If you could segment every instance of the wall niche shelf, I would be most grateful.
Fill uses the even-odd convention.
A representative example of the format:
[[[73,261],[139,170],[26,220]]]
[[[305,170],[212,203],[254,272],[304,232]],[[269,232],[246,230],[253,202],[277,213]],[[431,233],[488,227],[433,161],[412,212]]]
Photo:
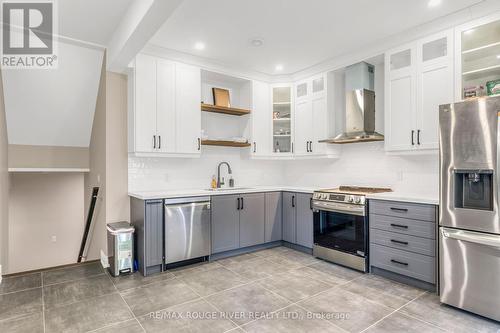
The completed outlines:
[[[221,140],[202,140],[201,143],[202,145],[213,146],[233,147],[240,147],[238,148],[246,147],[250,147],[251,145],[250,143],[246,142],[240,142]]]
[[[218,113],[237,116],[241,116],[250,114],[251,112],[250,110],[237,108],[230,107],[218,106],[210,104],[201,103],[201,111],[208,112]]]

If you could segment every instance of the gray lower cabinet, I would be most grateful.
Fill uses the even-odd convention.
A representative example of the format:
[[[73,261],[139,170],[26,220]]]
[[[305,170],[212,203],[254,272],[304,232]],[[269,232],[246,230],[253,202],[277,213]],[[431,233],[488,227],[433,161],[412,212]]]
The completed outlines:
[[[313,248],[313,221],[312,198],[311,194],[296,193],[297,198],[296,203],[296,244],[309,248]]]
[[[240,195],[222,195],[220,196],[211,196],[211,203],[212,204],[211,211],[212,215],[211,222],[212,253],[217,253],[237,249],[239,246],[239,237],[240,233],[239,222],[239,209]]]
[[[421,286],[419,280],[431,286],[437,283],[436,272],[436,249],[437,207],[433,205],[428,205],[374,200],[370,200],[369,205],[370,240],[370,265],[373,271],[384,270],[402,277],[407,283],[412,281],[406,278],[416,279],[416,285]]]
[[[265,242],[265,202],[264,193],[257,193],[253,194],[212,196],[212,254],[223,252],[245,247],[261,244]]]
[[[300,245],[309,248],[313,248],[313,213],[311,205],[312,195],[303,193],[283,192],[283,240],[293,244]]]
[[[282,220],[283,198],[281,192],[269,192],[265,194],[265,242],[269,242],[278,241],[282,240]]]
[[[291,243],[295,244],[296,240],[296,199],[297,197],[295,193],[289,192],[283,192],[283,240]]]
[[[164,252],[163,239],[163,200],[140,200],[135,198],[131,198],[131,224],[135,227],[136,231],[135,239],[136,241],[138,268],[141,273],[146,276],[152,273],[159,272],[163,269]]]
[[[256,193],[254,194],[250,194],[242,195],[241,198],[239,231],[240,247],[244,247],[262,244],[265,242],[265,198],[263,193]]]

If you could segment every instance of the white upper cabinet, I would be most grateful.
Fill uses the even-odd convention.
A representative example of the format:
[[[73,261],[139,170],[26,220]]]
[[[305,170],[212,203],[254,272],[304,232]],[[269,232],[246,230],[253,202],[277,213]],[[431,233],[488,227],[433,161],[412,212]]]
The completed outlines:
[[[386,109],[385,122],[386,120],[385,146],[387,151],[434,151],[438,149],[439,105],[453,102],[453,32],[449,30],[428,37],[387,52],[385,56],[386,66],[385,78],[386,82],[385,93]]]
[[[251,118],[252,130],[252,148],[251,146],[252,155],[257,157],[266,156],[270,156],[272,152],[271,145],[272,144],[270,122],[271,109],[270,88],[269,84],[258,81],[252,81],[252,104],[253,102]]]
[[[290,156],[294,151],[294,113],[293,88],[292,84],[277,84],[271,86],[271,96],[272,114],[270,114],[268,119],[272,119],[272,151],[274,156]]]
[[[200,68],[177,63],[160,58],[147,55],[140,54],[136,57],[134,71],[131,77],[134,81],[131,92],[132,100],[132,113],[129,133],[133,133],[133,138],[130,142],[129,151],[139,154],[153,154],[159,156],[177,156],[198,155],[200,151],[201,114],[200,107],[201,90],[200,77]]]
[[[135,96],[135,106],[134,111],[135,119],[134,123],[135,127],[134,135],[135,147],[130,147],[130,150],[141,152],[152,152],[156,150],[157,135],[156,130],[157,113],[156,104],[156,60],[152,57],[144,55],[138,55],[135,61],[135,70],[134,74],[135,84],[135,93],[130,94]]]
[[[295,94],[295,128],[294,153],[296,157],[320,155],[325,154],[326,150],[326,144],[317,141],[327,138],[328,132],[327,105],[326,82],[326,75],[322,74],[305,80],[296,82],[294,86]]]
[[[200,109],[201,93],[201,73],[198,67],[181,64],[176,64],[176,112],[177,118],[176,123],[177,133],[176,137],[177,145],[177,152],[183,154],[198,154],[201,150],[201,113]]]

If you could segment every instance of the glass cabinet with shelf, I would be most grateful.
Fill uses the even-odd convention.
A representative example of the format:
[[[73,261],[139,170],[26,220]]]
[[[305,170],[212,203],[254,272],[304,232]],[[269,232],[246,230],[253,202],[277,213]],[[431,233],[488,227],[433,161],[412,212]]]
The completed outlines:
[[[461,76],[461,98],[464,99],[496,94],[500,93],[500,20],[473,27],[466,28],[459,31],[461,44],[460,54]]]
[[[272,129],[273,133],[273,153],[292,153],[293,148],[292,131],[292,86],[277,86],[272,88],[272,117],[273,124]]]

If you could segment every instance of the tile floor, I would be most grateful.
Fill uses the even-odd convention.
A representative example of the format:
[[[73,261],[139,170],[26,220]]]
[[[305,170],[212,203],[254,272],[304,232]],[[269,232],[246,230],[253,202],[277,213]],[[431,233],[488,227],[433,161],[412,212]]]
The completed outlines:
[[[5,278],[0,286],[0,332],[211,332],[463,332],[500,332],[500,324],[444,305],[440,305],[436,295],[372,275],[366,275],[316,259],[311,256],[283,247],[279,247],[253,253],[173,270],[145,278],[138,274],[113,279],[96,263],[9,278]]]

